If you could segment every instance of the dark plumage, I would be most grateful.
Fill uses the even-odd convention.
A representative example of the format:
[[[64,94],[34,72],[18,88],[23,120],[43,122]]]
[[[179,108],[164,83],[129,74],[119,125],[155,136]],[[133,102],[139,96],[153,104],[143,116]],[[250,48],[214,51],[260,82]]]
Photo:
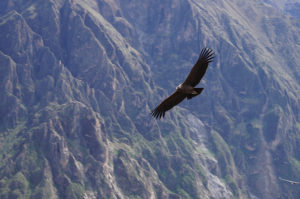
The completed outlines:
[[[194,88],[200,81],[204,75],[207,69],[209,63],[212,62],[213,58],[214,58],[214,54],[212,50],[208,48],[204,48],[201,52],[199,57],[196,63],[191,70],[184,82],[177,87],[175,92],[167,98],[151,112],[152,116],[156,118],[160,118],[165,116],[165,112],[169,110],[184,100],[185,98],[190,99],[198,95],[202,92],[204,88]]]

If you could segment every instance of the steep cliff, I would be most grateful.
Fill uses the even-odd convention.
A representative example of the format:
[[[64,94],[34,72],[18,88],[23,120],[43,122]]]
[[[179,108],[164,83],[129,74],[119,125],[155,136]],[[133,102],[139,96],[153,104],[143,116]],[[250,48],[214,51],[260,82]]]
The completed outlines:
[[[300,181],[300,59],[300,22],[294,5],[299,5],[299,1],[274,2],[259,0],[250,1],[234,0],[216,1],[178,0],[148,1],[126,0],[1,0],[0,5],[0,96],[0,198],[196,198],[300,198],[300,188],[282,181],[278,177]],[[201,84],[205,89],[200,96],[190,101],[186,101],[166,114],[166,118],[160,121],[151,118],[150,111],[182,81],[198,57],[201,48],[207,46],[216,51],[216,59],[210,66]]]

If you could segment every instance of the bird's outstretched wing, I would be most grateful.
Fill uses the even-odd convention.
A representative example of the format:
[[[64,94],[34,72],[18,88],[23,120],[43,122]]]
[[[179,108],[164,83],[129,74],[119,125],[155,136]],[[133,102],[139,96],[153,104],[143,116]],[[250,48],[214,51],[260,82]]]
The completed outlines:
[[[174,92],[174,93],[167,98],[151,112],[152,116],[156,118],[159,118],[164,117],[166,111],[170,110],[172,108],[178,104],[186,98],[186,95],[177,91]]]
[[[184,82],[184,84],[191,85],[189,86],[195,87],[200,81],[204,75],[207,69],[209,63],[212,62],[213,58],[214,58],[214,54],[212,50],[208,48],[204,48],[201,52],[199,57],[196,63],[193,67],[189,74]]]

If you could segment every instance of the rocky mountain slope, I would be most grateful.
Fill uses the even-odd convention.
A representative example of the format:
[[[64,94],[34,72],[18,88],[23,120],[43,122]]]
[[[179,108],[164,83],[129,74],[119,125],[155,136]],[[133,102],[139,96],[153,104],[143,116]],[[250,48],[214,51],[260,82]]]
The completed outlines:
[[[233,0],[216,1],[206,0],[178,0],[148,1],[126,0],[1,0],[0,8],[0,198],[152,198],[176,199],[183,198],[252,198],[300,198],[299,185],[292,185],[278,178],[300,181],[300,74],[300,20],[293,9],[288,9],[290,4],[298,5],[300,1],[286,1],[284,5],[275,1],[255,0],[251,1]],[[205,89],[199,97],[181,104],[166,114],[166,118],[160,121],[151,118],[150,111],[182,81],[196,60],[201,49],[206,46],[216,51],[216,59],[210,66],[201,84]]]

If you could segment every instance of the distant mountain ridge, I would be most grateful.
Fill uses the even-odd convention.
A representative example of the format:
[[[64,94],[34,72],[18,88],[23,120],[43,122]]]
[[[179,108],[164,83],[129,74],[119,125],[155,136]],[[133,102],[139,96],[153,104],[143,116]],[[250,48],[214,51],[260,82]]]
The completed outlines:
[[[190,198],[266,198],[300,198],[300,189],[278,179],[282,178],[293,181],[300,181],[300,56],[300,23],[295,6],[299,1],[272,2],[260,0],[248,1],[234,0],[216,1],[178,0],[166,1],[108,0],[52,0],[48,1],[34,0],[2,0],[0,4],[0,143],[0,198],[165,198],[169,199]],[[209,67],[200,85],[206,89],[192,101],[186,101],[167,114],[165,119],[158,121],[151,118],[150,111],[185,78],[203,47],[210,47],[216,52],[216,59]]]

